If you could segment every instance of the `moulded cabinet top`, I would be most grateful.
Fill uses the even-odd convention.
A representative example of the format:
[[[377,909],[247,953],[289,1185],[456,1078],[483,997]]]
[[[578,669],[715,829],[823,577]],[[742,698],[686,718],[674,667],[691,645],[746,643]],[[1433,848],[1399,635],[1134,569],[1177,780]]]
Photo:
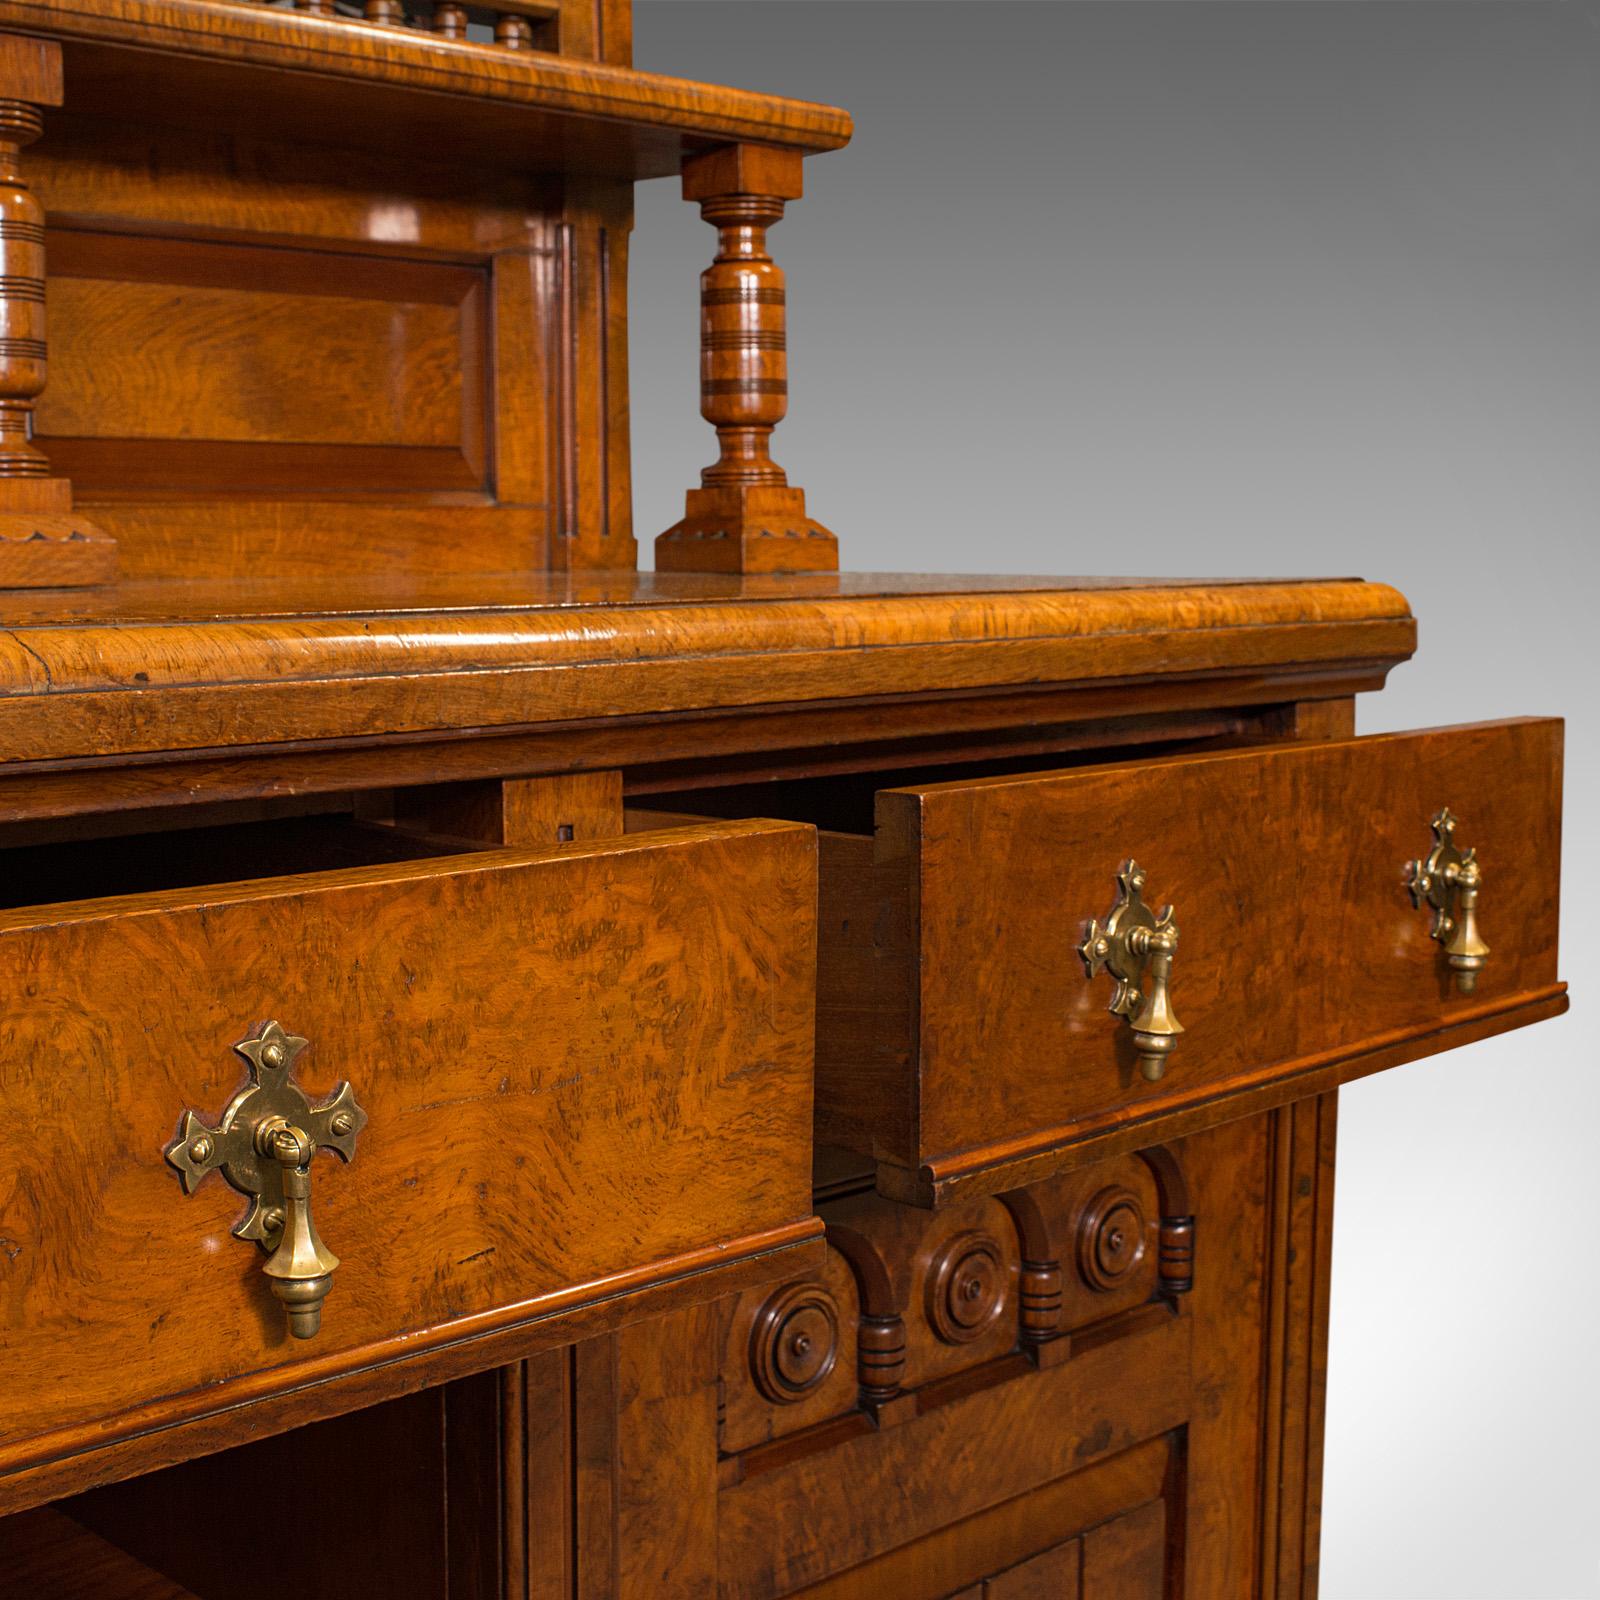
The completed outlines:
[[[592,719],[665,717],[741,707],[786,707],[1195,674],[1337,673],[1353,664],[1380,672],[1413,653],[1416,628],[1404,598],[1391,588],[1354,579],[1264,581],[829,574],[742,578],[622,572],[415,577],[141,582],[95,591],[0,594],[0,764],[326,739],[381,740],[463,729],[523,728]]]
[[[62,41],[68,108],[97,116],[156,118],[179,126],[387,151],[410,148],[422,159],[461,160],[481,167],[543,172],[569,171],[639,178],[677,174],[687,154],[747,140],[812,154],[841,147],[850,139],[851,119],[839,109],[528,50],[439,37],[423,31],[220,0],[0,0],[0,27]]]

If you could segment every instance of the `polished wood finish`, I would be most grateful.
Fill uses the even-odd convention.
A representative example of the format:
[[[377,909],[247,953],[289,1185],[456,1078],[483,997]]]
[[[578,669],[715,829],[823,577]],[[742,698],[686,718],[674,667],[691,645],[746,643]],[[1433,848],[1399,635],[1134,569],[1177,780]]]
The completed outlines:
[[[787,411],[786,281],[768,252],[766,233],[804,189],[800,156],[753,146],[735,146],[692,159],[683,170],[683,198],[699,202],[702,217],[718,229],[718,254],[701,281],[701,414],[717,431],[720,459],[702,472],[701,488],[688,491],[686,516],[656,540],[656,557],[659,570],[731,573],[835,571],[840,566],[836,536],[806,515],[804,495],[770,456],[770,436]]]
[[[303,587],[129,586],[108,605],[17,602],[0,643],[0,738],[9,763],[333,740],[392,743],[398,736],[740,708],[844,707],[886,697],[949,700],[953,694],[1194,676],[1233,680],[1221,703],[1285,703],[1303,695],[1348,694],[1352,668],[1370,685],[1414,648],[1415,624],[1402,598],[1383,586],[1343,582],[1139,587],[1114,580],[878,580],[829,575],[756,578],[617,575],[575,583],[533,576],[482,582],[478,604],[462,603],[472,587],[450,582],[407,584],[402,603],[376,609],[344,585],[320,608]]]
[[[116,573],[116,545],[83,517],[73,515],[71,481],[52,475],[51,463],[33,441],[34,412],[47,380],[45,214],[24,173],[22,153],[43,131],[42,107],[60,106],[63,96],[59,45],[0,33],[0,589],[73,587],[106,582]]]
[[[502,1532],[497,1465],[502,1444],[500,1374],[492,1370],[133,1480],[113,1491],[94,1491],[62,1503],[71,1518],[199,1595],[229,1595],[232,1600],[268,1600],[283,1593],[284,1574],[273,1552],[273,1527],[298,1529],[299,1589],[306,1600],[350,1594],[352,1570],[366,1594],[489,1600],[498,1593],[504,1563],[514,1557]],[[248,1507],[267,1488],[275,1515],[257,1529],[242,1518],[225,1538],[196,1536],[214,1522],[219,1503]],[[330,1507],[358,1507],[359,1514],[332,1514]]]
[[[0,1593],[147,1600],[384,1594],[396,1600],[1067,1600],[1313,1600],[1316,1582],[1337,1085],[1555,1014],[1560,726],[1531,721],[1357,740],[1355,701],[1414,651],[1417,625],[1396,591],[1368,581],[849,575],[769,449],[787,402],[785,285],[765,235],[803,188],[802,160],[847,142],[843,111],[633,71],[628,0],[297,0],[0,0],[0,583],[25,583],[110,582],[7,593],[0,693]],[[312,1162],[312,1212],[341,1261],[317,1339],[292,1343],[220,1179],[184,1198],[161,1153],[186,1108],[213,1120],[244,1079],[232,1045],[269,1015],[312,1039],[299,1074],[316,1097],[347,1076],[370,1117],[352,1165]],[[702,407],[722,450],[644,574],[632,532],[627,299],[633,180],[678,175],[720,238],[702,289]],[[1173,1001],[1186,1030],[1159,1084],[1134,1073],[1126,1028],[1074,953],[1131,854],[1178,913]],[[1463,997],[1401,878],[1445,803],[1482,859],[1489,967]]]
[[[1209,1104],[1217,1117],[1234,1114],[1233,1095],[1323,1069],[1359,1075],[1372,1049],[1431,1054],[1450,1029],[1561,997],[1555,971],[1562,726],[1546,721],[1300,744],[886,791],[879,796],[877,841],[824,835],[818,1029],[818,1138],[875,1156],[886,1191],[906,1197],[1007,1186],[1021,1157],[1032,1175],[1050,1150]],[[1159,1083],[1138,1073],[1128,1023],[1108,1010],[1110,980],[1086,980],[1078,948],[1088,924],[1112,905],[1118,869],[1131,857],[1147,869],[1152,903],[1173,902],[1181,934],[1171,989],[1184,1032]],[[1460,994],[1405,889],[1404,864],[1428,844],[1427,822],[1446,801],[1464,818],[1485,864],[1496,861],[1501,925],[1511,929],[1472,995]],[[1352,800],[1372,793],[1385,797],[1377,815]],[[1354,969],[1348,951],[1381,952]]]
[[[89,231],[58,230],[52,240],[52,295],[63,334],[57,341],[60,373],[39,416],[55,457],[70,467],[80,493],[90,498],[162,491],[171,497],[272,494],[315,480],[323,494],[486,490],[488,469],[483,401],[488,381],[490,273],[480,268],[183,240],[143,239]],[[320,368],[316,382],[306,383],[306,357],[314,349]]]
[[[94,1472],[93,1450],[360,1371],[455,1363],[501,1333],[530,1350],[560,1340],[564,1315],[693,1275],[713,1294],[720,1265],[804,1246],[813,1233],[807,1190],[815,849],[808,830],[778,825],[724,825],[544,851],[478,855],[6,914],[0,944],[18,990],[3,1030],[7,1057],[31,1066],[6,1080],[8,1297],[5,1366],[17,1386],[0,1455],[0,1504],[27,1503],[39,1490],[16,1475],[58,1464],[47,1484]],[[229,1239],[241,1198],[219,1180],[181,1197],[161,1151],[186,1106],[214,1117],[240,1082],[231,1044],[268,1011],[313,1041],[301,1077],[314,1093],[347,1076],[372,1120],[348,1169],[316,1168],[312,1199],[319,1230],[344,1259],[318,1339],[291,1346],[252,1249]],[[124,1362],[125,1315],[148,1328],[140,1363]],[[104,1064],[94,1094],[62,1094],[87,1060]],[[121,992],[138,1002],[107,1008],[103,997]],[[86,1230],[75,1248],[64,1217]]]
[[[1332,1095],[1031,1185],[1000,1199],[973,1198],[942,1212],[916,1212],[858,1188],[820,1203],[831,1247],[822,1271],[791,1286],[835,1305],[838,1348],[830,1376],[800,1399],[774,1400],[761,1387],[763,1290],[656,1324],[653,1357],[640,1327],[579,1351],[581,1361],[630,1374],[584,1397],[607,1418],[590,1473],[610,1472],[606,1497],[576,1497],[580,1549],[598,1542],[606,1596],[704,1592],[756,1600],[795,1594],[818,1600],[1078,1593],[1120,1600],[1314,1594],[1317,1436],[1325,1361],[1334,1110]],[[940,1334],[932,1296],[947,1245],[988,1237],[1000,1266],[992,1299],[981,1295],[981,1337],[954,1341]],[[861,1334],[886,1308],[901,1315],[909,1351],[894,1404],[863,1416],[849,1359]],[[1156,1214],[1182,1192],[1202,1237],[1192,1289],[1174,1298],[1161,1289]],[[1059,1270],[1059,1335],[1030,1349],[1025,1306],[1016,1293],[1030,1263]],[[1106,1227],[1106,1193],[1122,1193],[1115,1282],[1085,1268],[1084,1231]],[[632,1397],[673,1385],[672,1420]],[[720,1362],[704,1362],[709,1327],[721,1328]]]
[[[43,1509],[0,1520],[0,1567],[9,1592],[33,1600],[195,1600],[193,1594],[55,1509]]]
[[[0,0],[0,27],[63,41],[69,81],[109,117],[155,100],[174,123],[302,138],[325,131],[329,112],[341,111],[340,139],[363,148],[393,149],[397,137],[456,155],[468,150],[481,165],[527,170],[598,171],[630,179],[675,174],[687,154],[744,140],[811,153],[841,148],[850,138],[850,118],[835,108],[639,72],[609,63],[615,50],[626,54],[625,38],[602,46],[607,61],[591,60],[595,28],[574,54],[492,48],[434,33],[380,28],[229,0]],[[135,81],[127,82],[130,51],[149,52]],[[621,7],[607,3],[603,15],[614,19]]]

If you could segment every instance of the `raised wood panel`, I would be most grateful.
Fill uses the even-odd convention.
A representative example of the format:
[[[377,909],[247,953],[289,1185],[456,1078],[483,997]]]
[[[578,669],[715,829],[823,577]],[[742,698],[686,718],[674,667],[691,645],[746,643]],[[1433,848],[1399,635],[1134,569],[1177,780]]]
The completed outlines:
[[[870,1431],[785,1471],[763,1474],[724,1491],[720,1499],[721,1593],[725,1600],[769,1600],[875,1558],[1181,1425],[1188,1405],[1190,1325],[1184,1317],[1168,1317],[1135,1334],[1108,1342],[1062,1365],[944,1404],[882,1432]]]
[[[487,371],[486,270],[441,263],[55,229],[49,242],[53,323],[53,376],[39,414],[41,440],[84,499],[123,494],[340,494],[484,489]]]
[[[809,1199],[814,860],[810,831],[785,824],[736,824],[543,851],[506,851],[4,914],[0,919],[0,962],[12,1000],[0,1025],[0,1193],[7,1271],[0,1283],[0,1355],[9,1391],[0,1473],[16,1472],[83,1452],[239,1405],[527,1328],[526,1352],[557,1340],[554,1318],[600,1304],[612,1326],[628,1312],[628,1292],[712,1270],[758,1254],[784,1271],[783,1249],[814,1235]],[[254,1248],[229,1237],[244,1203],[218,1178],[185,1197],[161,1154],[186,1107],[213,1120],[244,1079],[231,1045],[266,1015],[313,1041],[297,1074],[315,1096],[347,1076],[371,1119],[351,1165],[318,1158],[312,1204],[321,1235],[343,1260],[316,1340],[291,1341]],[[143,1329],[137,1361],[128,1359],[128,1327]]]
[[[1174,1440],[1163,1436],[950,1525],[867,1564],[801,1591],[805,1600],[944,1600],[957,1585],[958,1600],[985,1600],[986,1573],[1001,1581],[1016,1567],[1025,1569],[1036,1553],[1047,1558],[1056,1552],[1080,1551],[1074,1535],[1156,1495],[1175,1467]]]
[[[986,1580],[981,1588],[981,1600],[1080,1600],[1080,1581],[1083,1557],[1083,1541],[1072,1540],[1034,1557]]]
[[[1087,1532],[1082,1539],[1081,1600],[1163,1600],[1166,1595],[1166,1506],[1159,1498]],[[1047,1600],[1048,1591],[1037,1591],[1037,1600]],[[1021,1592],[1032,1600],[1035,1590]]]

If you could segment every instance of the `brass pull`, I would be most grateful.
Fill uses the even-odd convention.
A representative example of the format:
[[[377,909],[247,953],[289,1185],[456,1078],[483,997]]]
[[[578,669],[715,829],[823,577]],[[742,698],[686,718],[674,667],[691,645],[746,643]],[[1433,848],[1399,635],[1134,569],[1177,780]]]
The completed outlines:
[[[1161,1079],[1178,1035],[1185,1031],[1173,1012],[1170,995],[1172,964],[1178,946],[1178,931],[1170,904],[1155,914],[1143,898],[1145,871],[1130,858],[1117,873],[1118,897],[1103,927],[1093,919],[1078,952],[1091,979],[1107,968],[1117,982],[1109,1010],[1128,1019],[1141,1073],[1149,1082]]]
[[[1407,886],[1415,906],[1432,910],[1431,937],[1442,945],[1459,993],[1471,995],[1491,949],[1480,937],[1477,924],[1477,907],[1482,874],[1474,849],[1460,851],[1452,839],[1459,820],[1446,806],[1430,820],[1435,842],[1428,856],[1408,862],[1406,869]]]
[[[184,1112],[177,1136],[165,1147],[165,1157],[178,1171],[185,1193],[190,1193],[214,1170],[254,1202],[234,1236],[256,1242],[271,1253],[263,1269],[273,1292],[286,1308],[290,1333],[298,1339],[311,1339],[320,1328],[321,1308],[340,1260],[321,1242],[310,1211],[311,1161],[317,1150],[328,1149],[347,1162],[354,1158],[356,1139],[367,1120],[348,1082],[341,1082],[328,1102],[315,1107],[292,1078],[293,1064],[308,1043],[272,1021],[234,1047],[250,1066],[252,1081],[229,1102],[216,1128],[208,1128],[190,1109]]]

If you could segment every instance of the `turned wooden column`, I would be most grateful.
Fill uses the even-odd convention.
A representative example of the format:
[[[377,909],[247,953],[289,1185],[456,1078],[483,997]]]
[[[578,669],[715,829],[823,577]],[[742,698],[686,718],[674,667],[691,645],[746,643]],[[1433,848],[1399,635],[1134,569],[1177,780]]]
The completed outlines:
[[[52,476],[48,461],[32,440],[33,411],[46,383],[44,210],[26,182],[21,152],[43,133],[42,107],[62,104],[61,56],[58,44],[0,33],[0,588],[83,586],[108,581],[115,573],[116,544],[73,513],[70,481]]]
[[[718,255],[701,279],[701,413],[717,430],[721,457],[702,472],[702,487],[688,491],[685,518],[656,539],[658,570],[733,573],[761,573],[838,570],[836,537],[806,515],[804,496],[770,456],[771,434],[787,412],[785,277],[767,251],[767,229],[783,217],[786,203],[802,194],[802,160],[798,153],[735,145],[690,160],[683,171],[683,197],[700,203],[702,217],[718,229]]]

